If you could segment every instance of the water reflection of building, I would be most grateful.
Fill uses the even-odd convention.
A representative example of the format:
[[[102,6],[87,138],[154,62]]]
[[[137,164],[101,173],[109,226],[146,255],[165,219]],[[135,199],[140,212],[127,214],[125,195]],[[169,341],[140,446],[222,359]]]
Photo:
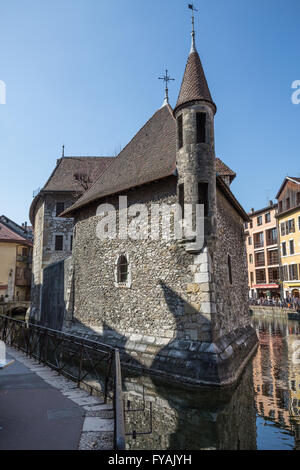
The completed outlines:
[[[255,318],[254,321],[260,341],[260,345],[256,356],[253,362],[253,374],[254,380],[255,400],[258,414],[263,417],[271,420],[278,425],[290,431],[295,432],[296,442],[299,435],[300,399],[300,323],[282,319],[264,318]]]
[[[222,391],[216,389],[212,390],[176,389],[173,385],[160,383],[153,377],[126,378],[124,386],[127,406],[130,402],[130,409],[142,410],[145,406],[145,411],[132,411],[126,413],[127,433],[134,430],[138,433],[136,441],[132,437],[128,437],[127,442],[128,449],[143,450],[192,450],[215,449],[256,449],[256,436],[255,413],[252,372],[251,364],[245,372],[238,386],[234,390]],[[151,431],[150,408],[150,402],[152,406],[152,433],[139,435]]]
[[[295,435],[296,447],[299,451],[300,447],[300,336],[295,335],[291,335],[287,338],[289,361],[289,380],[290,402],[290,406],[289,406],[291,421],[295,431]]]

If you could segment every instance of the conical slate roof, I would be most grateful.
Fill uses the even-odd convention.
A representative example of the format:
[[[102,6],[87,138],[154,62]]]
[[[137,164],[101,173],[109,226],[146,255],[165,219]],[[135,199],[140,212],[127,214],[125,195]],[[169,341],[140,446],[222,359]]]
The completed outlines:
[[[174,112],[180,106],[190,102],[202,100],[210,102],[216,107],[212,99],[205,75],[198,52],[194,48],[188,58],[188,59],[181,87],[177,103]]]

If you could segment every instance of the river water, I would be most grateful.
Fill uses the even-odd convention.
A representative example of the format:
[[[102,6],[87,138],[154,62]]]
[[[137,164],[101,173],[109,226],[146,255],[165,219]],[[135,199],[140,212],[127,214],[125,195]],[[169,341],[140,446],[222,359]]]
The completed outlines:
[[[125,382],[127,448],[131,450],[199,450],[210,449],[289,450],[300,449],[300,322],[268,316],[253,316],[252,323],[257,332],[260,342],[256,355],[248,365],[235,388],[226,390],[181,388],[165,383],[155,377],[127,375]]]

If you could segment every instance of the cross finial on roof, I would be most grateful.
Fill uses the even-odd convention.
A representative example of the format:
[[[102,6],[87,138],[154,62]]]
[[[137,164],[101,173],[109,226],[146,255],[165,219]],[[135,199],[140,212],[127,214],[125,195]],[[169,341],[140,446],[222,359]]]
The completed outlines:
[[[169,104],[168,86],[168,84],[169,81],[173,81],[176,79],[171,78],[168,73],[168,71],[167,69],[164,77],[159,77],[160,80],[164,80],[165,84],[166,82],[165,91],[165,96],[164,101],[162,107],[163,107],[168,104]]]
[[[195,43],[195,19],[194,12],[198,12],[199,11],[195,8],[194,4],[188,4],[188,8],[192,10],[192,44],[190,53],[197,52],[196,46]]]

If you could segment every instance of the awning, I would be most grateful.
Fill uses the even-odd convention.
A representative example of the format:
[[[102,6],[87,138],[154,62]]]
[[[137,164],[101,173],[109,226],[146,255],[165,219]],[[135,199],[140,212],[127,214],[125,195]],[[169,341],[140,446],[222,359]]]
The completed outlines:
[[[252,286],[253,288],[258,289],[279,289],[280,287],[279,285],[275,284],[264,284],[262,285],[256,285]]]

